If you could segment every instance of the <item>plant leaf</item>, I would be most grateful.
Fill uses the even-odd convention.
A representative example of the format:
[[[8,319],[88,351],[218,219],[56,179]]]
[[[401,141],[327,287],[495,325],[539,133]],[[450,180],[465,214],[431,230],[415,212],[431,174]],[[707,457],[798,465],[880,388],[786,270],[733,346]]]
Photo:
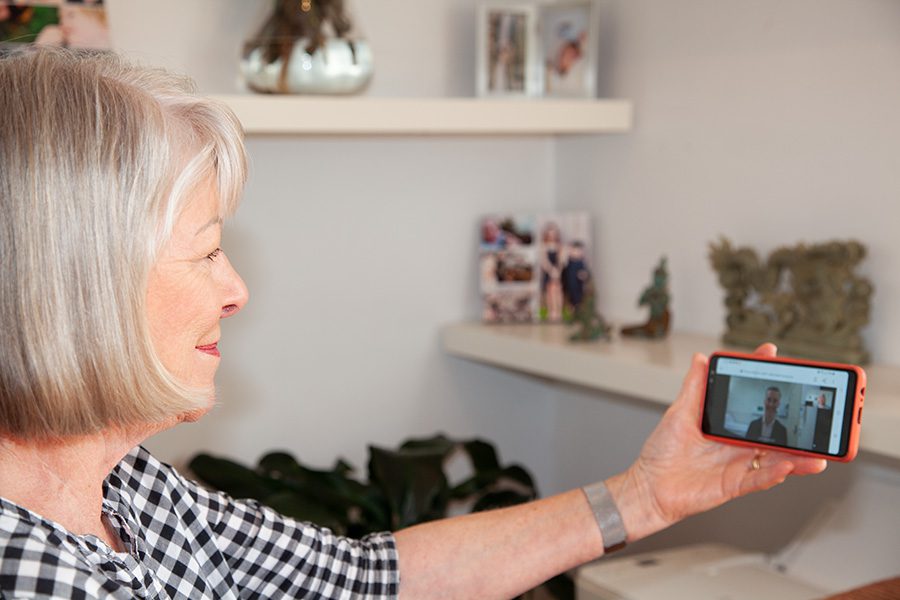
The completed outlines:
[[[252,498],[260,500],[282,488],[278,483],[260,475],[254,471],[235,462],[201,453],[195,456],[188,465],[190,469],[200,480],[216,489],[222,490],[235,498]]]
[[[450,439],[443,434],[437,434],[429,438],[414,438],[407,440],[401,444],[397,451],[398,453],[412,455],[427,454],[431,454],[435,453],[440,454],[445,458],[450,455],[459,444],[455,441]]]
[[[479,472],[452,488],[449,493],[450,498],[457,500],[464,500],[475,494],[479,494],[489,491],[497,491],[501,488],[514,488],[526,495],[530,495],[530,499],[536,498],[538,494],[532,478],[523,468],[517,465],[504,468]]]
[[[476,473],[487,471],[492,471],[500,469],[500,465],[497,453],[495,447],[490,443],[480,439],[475,439],[462,443],[463,447],[468,454],[471,460],[473,468]]]
[[[532,497],[509,490],[489,493],[480,498],[473,507],[472,512],[476,512],[511,506],[528,502]]]
[[[529,472],[520,465],[512,465],[502,469],[500,477],[512,480],[525,487],[533,491],[534,497],[538,495],[536,486]]]
[[[439,445],[430,451],[422,447],[397,451],[370,446],[369,477],[372,484],[382,489],[391,512],[391,529],[395,530],[415,524],[444,516],[448,499],[449,486],[442,468],[446,449]]]
[[[356,481],[348,476],[354,469],[343,460],[338,460],[331,471],[311,469],[302,465],[288,454],[280,452],[266,454],[260,461],[258,470],[276,479],[286,487],[304,496],[310,500],[335,509],[340,509],[345,516],[345,527],[360,520],[360,515],[354,515],[354,508],[363,513],[362,518],[384,529],[389,527],[389,512],[381,495],[369,485]]]
[[[265,498],[263,503],[280,513],[300,521],[306,521],[314,523],[319,526],[327,528],[339,535],[346,534],[348,526],[345,515],[338,513],[318,501],[312,500],[292,491],[286,491],[273,494]]]

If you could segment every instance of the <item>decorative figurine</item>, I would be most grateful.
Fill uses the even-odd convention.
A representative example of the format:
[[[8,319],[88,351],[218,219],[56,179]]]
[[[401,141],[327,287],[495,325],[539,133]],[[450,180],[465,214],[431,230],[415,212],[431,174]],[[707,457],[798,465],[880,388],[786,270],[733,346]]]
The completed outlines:
[[[664,256],[654,270],[652,283],[642,293],[639,300],[639,306],[649,306],[650,314],[646,323],[639,325],[624,327],[621,332],[623,336],[653,338],[658,339],[666,336],[670,327],[671,315],[669,310],[670,296],[668,290],[668,275]]]
[[[579,327],[570,337],[570,341],[593,341],[602,338],[606,340],[610,340],[611,328],[602,316],[597,313],[595,309],[595,294],[592,285],[588,282],[585,286],[584,295],[575,312],[571,322]]]
[[[727,344],[751,348],[769,340],[777,344],[781,352],[815,359],[864,364],[869,360],[869,354],[864,347],[860,329],[869,322],[870,303],[873,287],[869,280],[853,272],[866,255],[866,248],[857,241],[838,242],[780,247],[771,253],[764,264],[751,248],[735,248],[724,236],[718,244],[711,243],[709,257],[725,293],[726,331],[722,339]]]

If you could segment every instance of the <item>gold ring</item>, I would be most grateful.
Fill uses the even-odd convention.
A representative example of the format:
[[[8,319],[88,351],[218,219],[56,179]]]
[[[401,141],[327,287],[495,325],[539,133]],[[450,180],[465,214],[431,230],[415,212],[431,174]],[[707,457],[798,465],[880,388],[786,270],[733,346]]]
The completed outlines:
[[[759,470],[761,466],[760,463],[759,456],[755,456],[751,462],[751,469],[755,471]]]

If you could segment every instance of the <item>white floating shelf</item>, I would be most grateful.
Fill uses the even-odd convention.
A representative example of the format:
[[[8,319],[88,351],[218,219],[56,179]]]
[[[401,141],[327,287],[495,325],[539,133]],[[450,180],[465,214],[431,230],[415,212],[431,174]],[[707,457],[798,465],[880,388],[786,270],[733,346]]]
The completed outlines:
[[[446,351],[452,355],[561,382],[570,383],[666,405],[671,403],[679,391],[682,379],[695,351],[707,354],[722,347],[717,339],[707,336],[675,332],[663,341],[618,339],[613,342],[575,343],[567,341],[571,328],[555,325],[488,325],[477,323],[463,323],[446,326],[442,332],[442,342]],[[871,365],[866,368],[868,378],[861,441],[861,449],[900,460],[900,366]]]
[[[443,98],[313,97],[244,94],[212,96],[229,105],[239,117],[248,135],[268,134],[319,135],[543,135],[617,133],[628,131],[632,123],[632,104],[624,100],[588,100]]]

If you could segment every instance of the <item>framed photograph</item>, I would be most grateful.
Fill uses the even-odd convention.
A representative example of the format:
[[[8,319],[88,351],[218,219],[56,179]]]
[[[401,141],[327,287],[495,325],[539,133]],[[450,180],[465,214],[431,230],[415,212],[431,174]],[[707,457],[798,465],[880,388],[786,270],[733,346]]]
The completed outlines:
[[[537,5],[533,2],[494,1],[481,4],[478,11],[477,44],[477,92],[479,96],[533,96],[540,93],[538,51],[536,37]]]
[[[544,2],[538,5],[538,31],[540,62],[541,95],[546,97],[593,98],[597,92],[596,75],[598,51],[598,17],[595,0],[560,0],[556,2]]]
[[[106,13],[102,0],[68,0],[0,0],[0,47],[18,46],[24,44],[37,44],[103,50],[111,49],[110,37]]]
[[[482,219],[480,226],[479,257],[479,271],[483,321],[494,323],[549,322],[570,321],[578,308],[592,290],[594,284],[590,269],[591,243],[590,217],[584,213],[562,213],[533,215],[491,215]]]
[[[553,323],[572,320],[578,308],[592,290],[593,282],[590,267],[590,258],[592,250],[590,220],[586,213],[562,213],[542,216],[537,219],[537,267],[539,275],[538,321]]]

